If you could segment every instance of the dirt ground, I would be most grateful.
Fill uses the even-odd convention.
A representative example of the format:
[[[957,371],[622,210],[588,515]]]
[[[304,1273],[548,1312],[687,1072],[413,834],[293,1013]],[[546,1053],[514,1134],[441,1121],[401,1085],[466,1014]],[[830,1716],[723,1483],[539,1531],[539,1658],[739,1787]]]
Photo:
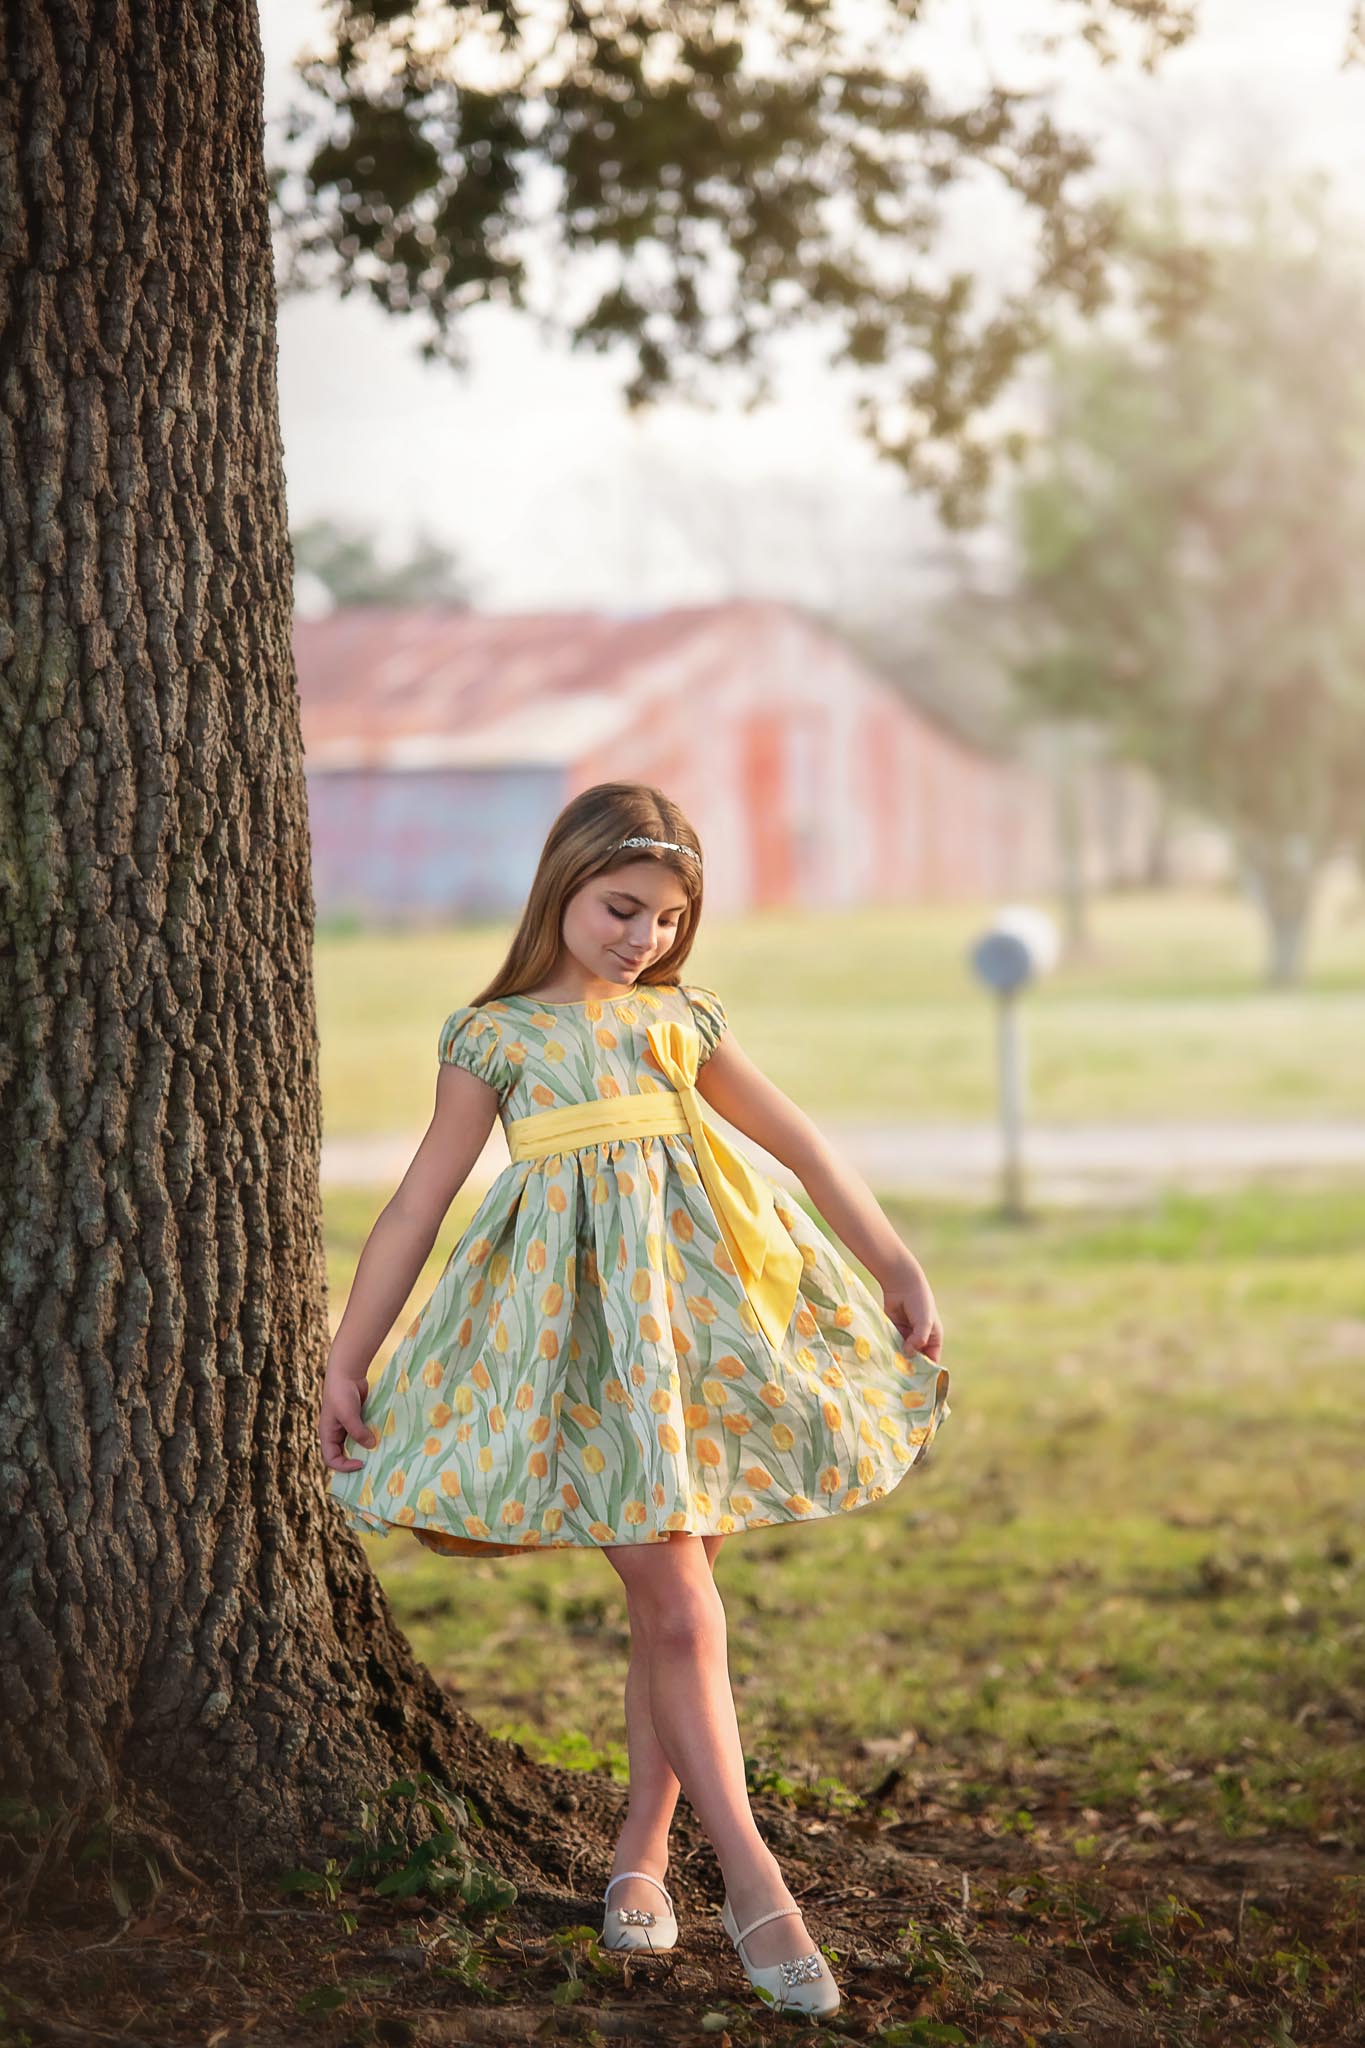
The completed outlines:
[[[682,1928],[677,1950],[643,1959],[600,1950],[601,1890],[621,1809],[622,1789],[597,1773],[550,1772],[546,1789],[564,1827],[557,1870],[541,1886],[523,1881],[511,1906],[478,1916],[425,1897],[391,1898],[347,1880],[342,1846],[321,1889],[197,1882],[154,1843],[91,1859],[56,1914],[7,1932],[0,1986],[0,2043],[235,2048],[248,2043],[467,2044],[522,2042],[754,2043],[791,2036],[885,2044],[1000,2044],[1006,2048],[1182,2048],[1182,2044],[1343,2048],[1365,2040],[1365,1988],[1359,1944],[1365,1861],[1345,1845],[1359,1833],[1315,1843],[1289,1837],[1239,1842],[1198,1830],[1157,1837],[1141,1817],[1095,1825],[1090,1855],[1054,1855],[986,1811],[933,1820],[817,1814],[759,1797],[754,1809],[844,1993],[840,2012],[824,2023],[767,2012],[750,1989],[719,1924],[720,1884],[712,1855],[685,1807],[677,1814],[670,1879]]]

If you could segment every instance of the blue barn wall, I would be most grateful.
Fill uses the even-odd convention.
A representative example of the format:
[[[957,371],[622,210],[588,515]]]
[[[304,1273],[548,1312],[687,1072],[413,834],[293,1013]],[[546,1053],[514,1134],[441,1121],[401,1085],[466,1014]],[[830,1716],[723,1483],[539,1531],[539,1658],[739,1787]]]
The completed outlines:
[[[453,915],[502,917],[519,910],[525,901],[547,829],[567,798],[564,770],[554,766],[396,771],[390,768],[317,771],[306,774],[317,916],[355,914],[370,922],[438,920]]]

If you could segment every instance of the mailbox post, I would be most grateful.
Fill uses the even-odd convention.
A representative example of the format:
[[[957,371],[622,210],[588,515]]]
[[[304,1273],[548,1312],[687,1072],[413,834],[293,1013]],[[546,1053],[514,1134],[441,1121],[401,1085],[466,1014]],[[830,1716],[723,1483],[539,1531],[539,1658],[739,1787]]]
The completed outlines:
[[[1020,991],[1054,966],[1059,952],[1059,934],[1047,913],[1029,906],[1008,906],[999,912],[993,925],[976,941],[969,959],[978,979],[998,996],[998,1088],[1002,1143],[1001,1207],[1004,1215],[1019,1221],[1025,1215],[1022,1150],[1025,1073],[1024,1051],[1016,1000]]]

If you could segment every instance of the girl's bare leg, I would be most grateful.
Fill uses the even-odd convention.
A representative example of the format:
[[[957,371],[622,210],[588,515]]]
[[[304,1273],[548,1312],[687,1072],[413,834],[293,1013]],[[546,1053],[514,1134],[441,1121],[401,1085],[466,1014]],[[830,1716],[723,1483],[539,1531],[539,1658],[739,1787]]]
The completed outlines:
[[[774,1857],[759,1833],[749,1804],[742,1750],[728,1672],[726,1617],[703,1538],[677,1532],[666,1542],[606,1546],[604,1552],[626,1585],[635,1655],[642,1651],[653,1731],[661,1752],[692,1805],[716,1852],[733,1912],[741,1926],[763,1912],[795,1903]],[[761,1967],[810,1950],[815,1946],[799,1914],[769,1922],[745,1942],[750,1962]],[[612,1891],[612,1903],[635,1886],[624,1884]],[[617,1867],[650,1868],[622,1860]],[[662,1845],[656,1833],[653,1846],[657,1856]],[[651,1887],[640,1885],[641,1902]]]
[[[631,1650],[625,1686],[625,1716],[630,1778],[627,1810],[613,1859],[612,1871],[645,1869],[664,1880],[667,1866],[669,1830],[680,1791],[680,1783],[659,1741],[651,1714],[648,1666],[643,1640],[643,1626],[637,1626],[629,1586],[625,1587],[631,1622]],[[628,1879],[613,1888],[610,1902],[614,1907],[641,1906],[657,1910],[664,1904],[656,1888],[638,1879]],[[699,1538],[712,1573],[724,1535],[705,1535]]]

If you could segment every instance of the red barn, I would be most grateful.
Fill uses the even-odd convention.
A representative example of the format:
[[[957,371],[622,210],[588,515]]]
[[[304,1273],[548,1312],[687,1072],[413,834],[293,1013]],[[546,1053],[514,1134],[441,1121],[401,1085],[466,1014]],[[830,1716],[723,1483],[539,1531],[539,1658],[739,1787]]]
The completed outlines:
[[[599,780],[638,779],[659,785],[688,812],[707,851],[707,908],[724,913],[784,904],[835,905],[1038,893],[1054,884],[1052,811],[1046,786],[1028,767],[978,751],[903,697],[823,625],[784,602],[745,600],[637,616],[572,613],[489,615],[443,608],[350,608],[295,623],[318,913],[349,911],[377,921],[514,912],[524,900],[547,827],[566,799]]]

